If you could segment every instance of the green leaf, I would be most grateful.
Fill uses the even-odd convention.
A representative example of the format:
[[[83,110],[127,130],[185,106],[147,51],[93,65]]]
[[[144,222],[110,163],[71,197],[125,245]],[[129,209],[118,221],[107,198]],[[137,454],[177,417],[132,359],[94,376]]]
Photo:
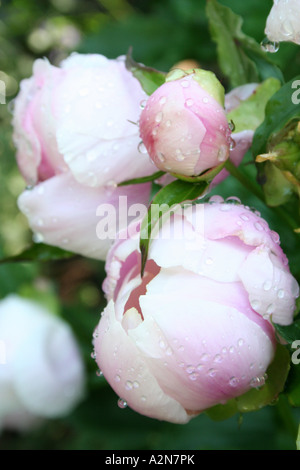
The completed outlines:
[[[261,125],[256,129],[253,140],[252,148],[253,156],[255,157],[260,154],[266,153],[268,150],[268,145],[271,139],[273,140],[279,136],[280,136],[280,131],[293,122],[291,121],[296,121],[300,120],[300,104],[295,104],[295,100],[293,98],[293,94],[295,90],[292,86],[295,81],[300,80],[300,75],[299,75],[288,82],[283,86],[271,97],[266,106],[265,111],[265,118]]]
[[[247,99],[241,102],[237,107],[227,114],[228,120],[233,120],[235,127],[235,133],[248,129],[255,131],[258,126],[263,122],[265,115],[265,108],[268,101],[280,87],[280,81],[277,79],[271,77],[260,84],[259,84],[254,93]]]
[[[295,364],[291,363],[291,369],[288,378],[286,386],[285,392],[291,405],[296,407],[300,407],[300,364]]]
[[[275,357],[271,364],[267,370],[267,377],[268,377],[264,386],[258,389],[252,389],[240,397],[237,398],[237,406],[239,412],[243,412],[254,411],[275,401],[281,391],[282,392],[287,378],[290,366],[290,355],[287,349],[282,344],[277,344]]]
[[[229,80],[233,88],[247,83],[256,82],[267,78],[271,76],[278,78],[283,81],[282,75],[279,69],[272,62],[254,39],[246,35],[242,31],[243,19],[229,8],[220,4],[215,0],[208,0],[206,10],[212,39],[216,42],[219,64],[222,71]]]
[[[268,206],[273,207],[283,204],[289,201],[294,192],[293,185],[285,177],[281,170],[278,169],[275,165],[270,162],[266,162],[264,165],[264,175],[265,183],[263,184],[263,188],[266,202]]]
[[[159,171],[151,175],[143,177],[124,181],[118,184],[118,186],[125,186],[134,184],[138,184],[155,181],[165,174],[165,172],[161,171]]]
[[[299,424],[298,431],[296,442],[296,446],[297,450],[300,450],[300,426]]]
[[[141,274],[143,275],[144,270],[148,255],[149,246],[154,227],[159,223],[163,216],[170,212],[177,205],[187,201],[192,201],[201,196],[208,187],[208,182],[191,183],[179,180],[177,180],[162,188],[162,189],[155,195],[149,207],[148,211],[141,224],[140,241],[140,247],[142,258]],[[154,211],[154,205],[156,206]]]
[[[287,343],[291,344],[296,340],[300,340],[300,319],[290,325],[286,326],[281,325],[277,324],[273,324],[276,330],[279,334]]]
[[[127,54],[125,63],[127,68],[140,83],[142,87],[146,94],[150,95],[165,82],[165,78],[166,74],[155,69],[136,62],[133,59],[131,55],[131,48]]]
[[[45,262],[55,260],[65,259],[76,256],[75,254],[61,249],[59,248],[40,243],[37,243],[24,250],[23,252],[17,255],[1,259],[0,260],[0,264],[21,262],[25,262],[40,261]]]

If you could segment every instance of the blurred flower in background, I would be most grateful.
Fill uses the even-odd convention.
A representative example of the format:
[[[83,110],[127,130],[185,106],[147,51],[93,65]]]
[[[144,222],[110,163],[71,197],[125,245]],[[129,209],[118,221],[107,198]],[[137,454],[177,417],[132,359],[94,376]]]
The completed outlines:
[[[46,418],[55,418],[64,416],[71,412],[74,408],[84,398],[85,382],[85,374],[83,362],[77,342],[68,324],[37,303],[20,297],[16,295],[11,295],[0,301],[0,333],[1,349],[0,372],[0,430],[7,428],[23,431],[35,426]]]

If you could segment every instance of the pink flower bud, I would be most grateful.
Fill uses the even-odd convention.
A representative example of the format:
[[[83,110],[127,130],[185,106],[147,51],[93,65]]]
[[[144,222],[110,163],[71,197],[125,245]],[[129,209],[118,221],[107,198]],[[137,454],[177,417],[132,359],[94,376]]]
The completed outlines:
[[[183,424],[204,410],[243,394],[265,380],[265,373],[273,359],[276,348],[274,328],[270,320],[284,325],[292,323],[295,303],[299,290],[297,283],[289,271],[287,259],[279,245],[279,237],[260,216],[241,204],[233,204],[214,195],[210,203],[179,208],[163,225],[151,242],[144,277],[140,277],[139,235],[137,226],[128,228],[128,239],[117,242],[109,253],[106,266],[107,276],[104,287],[109,302],[94,333],[94,345],[97,362],[105,377],[121,399],[138,412],[150,417]]]
[[[270,41],[278,42],[287,41],[293,42],[300,45],[300,4],[299,0],[275,0],[266,22],[265,33]]]
[[[150,157],[158,168],[165,171],[186,176],[195,176],[222,163],[229,157],[230,145],[230,131],[223,106],[224,102],[224,90],[212,72],[197,70],[188,74],[184,72],[178,75],[178,71],[171,72],[165,83],[161,86],[149,97],[140,119],[140,135],[146,147]]]
[[[146,154],[139,152],[138,147],[140,140],[137,122],[141,111],[140,103],[146,96],[139,83],[125,67],[124,56],[112,61],[98,54],[73,54],[58,67],[53,66],[45,59],[38,59],[34,64],[32,77],[21,82],[21,90],[15,101],[13,124],[18,165],[28,185],[35,187],[21,195],[19,202],[20,208],[28,218],[30,225],[40,241],[88,256],[104,259],[110,243],[100,243],[96,236],[97,217],[96,210],[99,204],[110,203],[118,210],[118,196],[126,196],[131,204],[135,202],[147,204],[150,190],[149,185],[139,186],[139,190],[128,187],[116,188],[119,182],[153,173],[153,166]]]
[[[38,424],[41,419],[61,417],[69,413],[79,402],[83,398],[85,377],[84,368],[76,340],[70,328],[67,324],[40,305],[32,301],[26,300],[15,295],[11,295],[0,302],[0,429],[5,428],[20,430],[26,430]]]

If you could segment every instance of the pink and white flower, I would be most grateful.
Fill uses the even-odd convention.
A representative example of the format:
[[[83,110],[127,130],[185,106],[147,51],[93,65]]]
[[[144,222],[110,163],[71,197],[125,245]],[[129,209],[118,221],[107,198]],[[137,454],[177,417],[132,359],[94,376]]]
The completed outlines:
[[[139,83],[126,68],[124,56],[112,61],[98,54],[73,54],[57,67],[53,66],[45,59],[39,59],[34,63],[33,76],[21,82],[21,90],[15,101],[13,124],[14,130],[14,140],[17,150],[17,161],[21,172],[29,186],[35,188],[22,194],[19,201],[20,209],[27,215],[30,225],[46,243],[75,251],[81,254],[103,259],[108,247],[99,247],[96,238],[96,226],[95,207],[103,202],[114,203],[120,195],[128,196],[129,200],[136,198],[135,202],[147,204],[150,190],[150,185],[144,185],[134,189],[130,187],[116,188],[117,184],[124,180],[144,176],[153,173],[153,166],[146,154],[139,152],[138,145],[140,141],[138,126],[132,123],[138,121],[140,112],[140,103],[146,96]]]
[[[276,342],[272,321],[284,325],[291,324],[299,289],[297,283],[289,271],[287,259],[279,244],[279,237],[260,216],[241,204],[233,204],[215,195],[210,203],[191,206],[176,211],[157,233],[151,243],[143,279],[140,275],[141,263],[138,226],[129,227],[126,240],[119,240],[110,251],[106,263],[107,276],[104,286],[108,302],[94,334],[94,346],[97,364],[116,393],[134,410],[149,417],[183,424],[204,410],[243,394],[264,380],[264,375],[275,354]],[[184,236],[160,236],[168,224],[171,234],[184,232]]]

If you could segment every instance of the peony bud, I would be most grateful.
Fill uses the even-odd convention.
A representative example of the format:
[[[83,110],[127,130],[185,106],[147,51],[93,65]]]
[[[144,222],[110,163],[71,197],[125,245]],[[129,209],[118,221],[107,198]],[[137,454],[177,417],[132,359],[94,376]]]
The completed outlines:
[[[165,222],[151,242],[144,277],[140,277],[141,256],[139,250],[139,239],[137,227],[128,228],[128,239],[117,242],[109,253],[106,266],[107,276],[104,285],[108,301],[94,336],[96,360],[105,377],[118,395],[135,411],[150,417],[183,424],[204,410],[242,395],[265,380],[265,373],[275,355],[276,341],[272,321],[284,325],[291,324],[299,289],[297,283],[289,271],[287,259],[279,245],[279,237],[260,216],[241,204],[232,204],[214,196],[208,204],[189,206],[178,210]]]
[[[85,255],[104,259],[109,244],[99,247],[99,242],[96,238],[96,207],[103,202],[111,203],[116,202],[115,208],[118,210],[117,200],[120,195],[126,196],[133,202],[147,204],[150,190],[149,185],[141,186],[138,191],[128,187],[116,189],[117,183],[153,173],[153,166],[145,153],[139,152],[138,147],[140,141],[137,123],[140,112],[140,103],[146,96],[139,83],[126,68],[124,58],[110,60],[101,55],[93,54],[84,55],[72,54],[69,58],[63,61],[60,67],[53,66],[45,59],[39,59],[34,63],[33,76],[21,82],[21,90],[15,101],[13,124],[14,128],[14,141],[17,148],[17,159],[20,170],[28,185],[34,188],[29,195],[27,191],[20,199],[20,208],[28,218],[30,226],[47,243]],[[137,196],[136,200],[132,201],[133,194]]]
[[[166,82],[155,91],[148,100],[140,119],[140,134],[151,159],[159,169],[183,176],[196,176],[223,163],[229,157],[230,145],[230,131],[224,109],[224,89],[213,73],[199,69],[188,71],[173,70],[167,77]]]
[[[83,397],[84,387],[84,367],[75,338],[69,326],[59,318],[51,314],[43,307],[33,302],[14,295],[10,295],[0,302],[0,353],[0,415],[0,429],[5,428],[20,430],[26,430],[37,424],[41,419],[61,417],[71,412]]]
[[[300,45],[300,4],[299,0],[275,0],[266,22],[265,33],[267,37],[270,41],[276,42],[289,41]]]

